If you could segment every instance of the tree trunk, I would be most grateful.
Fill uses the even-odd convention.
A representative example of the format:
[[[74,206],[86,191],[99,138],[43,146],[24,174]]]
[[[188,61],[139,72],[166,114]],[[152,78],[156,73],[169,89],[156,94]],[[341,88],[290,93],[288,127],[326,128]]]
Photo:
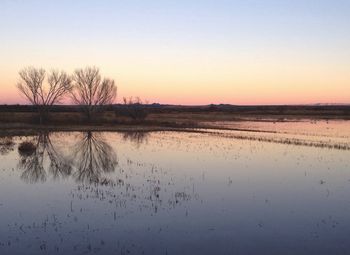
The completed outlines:
[[[87,113],[88,117],[88,122],[91,123],[91,109],[88,109],[88,115]]]
[[[39,124],[42,125],[43,121],[43,116],[42,107],[38,105],[37,108],[38,108],[39,118]]]
[[[48,116],[48,109],[50,109],[46,106],[40,106],[38,107],[39,115],[39,121],[40,125],[45,124],[46,120],[47,122]]]

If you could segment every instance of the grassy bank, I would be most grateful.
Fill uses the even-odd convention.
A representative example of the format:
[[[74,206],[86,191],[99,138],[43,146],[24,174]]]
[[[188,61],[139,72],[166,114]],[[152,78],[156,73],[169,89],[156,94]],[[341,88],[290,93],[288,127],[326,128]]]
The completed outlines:
[[[12,129],[35,129],[64,130],[70,131],[79,130],[113,131],[146,130],[164,130],[196,128],[211,128],[210,123],[226,121],[267,121],[276,122],[297,121],[302,119],[321,120],[350,120],[350,106],[229,106],[225,105],[213,106],[183,106],[149,105],[143,106],[143,110],[147,111],[147,115],[142,119],[133,119],[123,114],[123,106],[119,105],[108,106],[95,113],[93,120],[88,122],[84,114],[78,106],[56,106],[52,108],[44,124],[38,125],[39,116],[34,107],[28,106],[8,106],[2,105],[0,108],[0,128],[9,130]]]
[[[292,119],[305,118],[328,119],[350,119],[350,105],[309,106],[303,105],[287,106],[245,106],[223,105],[192,106],[159,105],[154,104],[150,105],[142,105],[142,110],[147,112],[146,120],[159,120],[160,118],[173,121],[174,119],[183,120],[193,119],[196,120],[215,120],[268,119],[280,119],[287,118]],[[9,122],[21,120],[23,122],[30,122],[34,119],[38,118],[35,107],[26,105],[0,105],[0,121],[9,121]],[[58,122],[83,122],[85,117],[82,111],[82,108],[78,106],[59,105],[51,107],[50,112],[51,121]],[[110,122],[121,122],[129,120],[123,112],[127,106],[121,105],[112,105],[101,108],[94,116],[95,121]]]

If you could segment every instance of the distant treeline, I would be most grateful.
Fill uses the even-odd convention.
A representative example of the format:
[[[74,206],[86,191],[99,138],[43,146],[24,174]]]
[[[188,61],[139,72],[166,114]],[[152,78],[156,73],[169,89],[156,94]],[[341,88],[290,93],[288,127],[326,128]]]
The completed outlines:
[[[223,105],[186,106],[176,105],[150,104],[142,104],[142,108],[147,110],[148,113],[190,113],[216,112],[220,112],[237,114],[260,115],[313,115],[317,116],[321,115],[344,116],[350,116],[350,105],[280,105],[258,106],[249,106]],[[37,111],[36,106],[30,105],[0,105],[0,112],[33,112]],[[50,110],[52,113],[57,112],[83,112],[85,107],[78,105],[53,105]],[[99,106],[99,111],[116,111],[128,108],[128,106],[124,104],[115,104],[111,105],[107,105]]]

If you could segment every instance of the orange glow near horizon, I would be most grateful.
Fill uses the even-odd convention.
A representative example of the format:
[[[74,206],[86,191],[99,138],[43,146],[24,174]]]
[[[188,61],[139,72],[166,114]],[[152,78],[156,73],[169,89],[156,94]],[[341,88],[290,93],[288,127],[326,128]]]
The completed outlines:
[[[247,63],[240,65],[236,63],[224,63],[212,65],[210,63],[196,62],[185,65],[179,63],[163,64],[161,59],[151,65],[139,62],[137,66],[125,61],[126,65],[119,64],[102,65],[100,67],[102,75],[115,79],[118,87],[118,94],[116,102],[122,102],[122,97],[137,96],[150,103],[193,105],[218,104],[259,105],[278,104],[302,104],[325,103],[346,103],[350,101],[350,93],[347,88],[350,80],[350,74],[342,67],[321,66],[313,63],[281,65],[277,63],[262,64],[256,63]],[[18,92],[16,86],[18,79],[18,68],[7,66],[6,74],[0,77],[1,92],[0,97],[0,104],[27,104],[26,100]],[[72,72],[75,68],[67,68],[66,72]],[[67,99],[64,103],[71,103]],[[43,65],[33,65],[45,67]],[[50,70],[50,66],[45,69]]]

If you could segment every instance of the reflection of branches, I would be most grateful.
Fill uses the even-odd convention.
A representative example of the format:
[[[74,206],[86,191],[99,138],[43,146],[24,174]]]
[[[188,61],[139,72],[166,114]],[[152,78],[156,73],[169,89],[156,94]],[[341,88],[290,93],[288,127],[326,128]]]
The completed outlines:
[[[12,137],[0,137],[0,155],[4,155],[8,153],[14,149],[14,143],[12,139]]]
[[[103,139],[100,134],[94,133],[90,132],[85,132],[81,141],[77,143],[74,153],[75,165],[78,171],[74,174],[77,181],[82,182],[86,181],[90,183],[93,182],[97,183],[101,181],[101,177],[103,173],[113,172],[117,163],[117,158],[115,153],[112,147],[107,143]]]
[[[72,156],[75,157],[71,160],[67,160],[56,148],[51,141],[49,133],[45,132],[35,137],[32,141],[32,151],[29,153],[20,153],[20,159],[18,167],[23,170],[21,178],[29,182],[34,183],[39,181],[44,182],[47,178],[48,175],[52,175],[54,179],[67,177],[72,175],[80,182],[88,181],[90,183],[94,182],[99,183],[106,184],[111,181],[103,177],[101,174],[114,171],[117,161],[115,153],[111,146],[103,140],[100,134],[95,134],[91,132],[84,133],[83,137],[75,146]],[[76,169],[73,173],[73,162]]]
[[[49,162],[48,172],[51,173],[54,178],[65,177],[70,176],[72,169],[70,162],[66,160],[63,156],[53,145],[50,138],[49,133],[45,132],[39,134],[34,140],[35,145],[35,149],[33,153],[25,155],[22,153],[19,164],[19,168],[23,169],[22,178],[27,181],[32,183],[40,181],[42,182],[46,180],[47,174],[44,167],[45,157],[47,155]]]
[[[42,182],[46,181],[46,173],[44,169],[43,162],[43,153],[39,150],[37,149],[34,153],[29,156],[22,156],[19,163],[19,168],[23,170],[21,177],[24,180],[31,183]]]
[[[56,150],[48,136],[46,136],[46,149],[48,156],[50,160],[49,171],[53,176],[56,179],[61,177],[62,178],[66,177],[70,175],[72,171],[72,167],[70,162],[59,152]]]
[[[129,140],[133,142],[138,146],[140,146],[140,144],[147,142],[147,137],[148,139],[149,134],[148,132],[132,131],[127,132],[123,133],[123,139],[125,140]]]

